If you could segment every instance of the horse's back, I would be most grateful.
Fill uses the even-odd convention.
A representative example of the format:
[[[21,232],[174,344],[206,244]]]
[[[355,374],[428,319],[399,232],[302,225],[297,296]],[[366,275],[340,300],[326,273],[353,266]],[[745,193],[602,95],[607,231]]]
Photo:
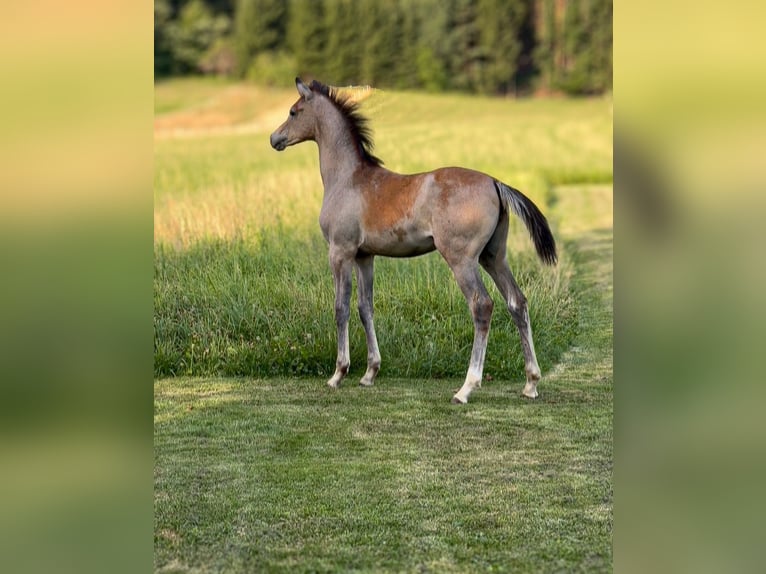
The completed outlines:
[[[424,221],[430,218],[433,214],[441,211],[462,209],[470,211],[475,208],[488,210],[493,212],[499,208],[499,199],[494,186],[494,179],[485,173],[461,167],[443,167],[433,171],[407,175],[400,174],[376,167],[365,180],[360,180],[360,190],[364,199],[365,225],[370,228],[389,228],[396,225],[403,219],[416,219]]]
[[[435,186],[437,190],[437,200],[447,209],[464,207],[470,204],[477,208],[489,209],[493,211],[499,207],[500,203],[494,185],[494,179],[487,174],[471,169],[459,167],[445,167],[432,171]]]

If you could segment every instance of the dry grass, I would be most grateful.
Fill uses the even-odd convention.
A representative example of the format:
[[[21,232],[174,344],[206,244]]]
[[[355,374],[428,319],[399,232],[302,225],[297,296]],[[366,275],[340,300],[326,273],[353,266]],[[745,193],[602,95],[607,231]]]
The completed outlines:
[[[180,79],[183,90],[172,82],[158,85],[155,92],[157,114],[154,121],[155,138],[163,139],[170,138],[251,133],[272,129],[286,117],[287,107],[297,98],[292,90],[271,89],[249,84],[223,84],[219,81],[198,81],[192,84]],[[369,98],[376,91],[369,86],[351,86],[339,88],[340,93],[359,103]]]
[[[277,155],[268,145],[268,136],[284,119],[296,96],[293,90],[269,90],[248,86],[225,86],[183,109],[157,116],[155,127],[155,242],[186,249],[201,239],[252,238],[259,230],[276,224],[303,231],[316,228],[322,189],[315,145],[308,142]],[[376,154],[383,158],[389,168],[407,174],[447,165],[459,165],[482,170],[521,189],[545,210],[550,183],[608,181],[611,177],[611,112],[607,101],[559,102],[510,102],[453,96],[431,96],[378,91],[367,87],[343,88],[362,104],[376,132]],[[512,240],[520,249],[527,245],[525,233],[512,233]]]
[[[313,177],[306,172],[287,174],[270,172],[243,186],[225,184],[207,189],[205,193],[193,199],[187,196],[168,195],[157,200],[154,218],[154,232],[155,242],[170,245],[177,249],[187,248],[202,240],[218,240],[253,239],[259,231],[281,225],[293,229],[306,228],[317,218],[321,205],[321,190],[317,187]],[[280,190],[279,193],[264,194],[263,188]]]
[[[155,138],[185,137],[215,134],[226,134],[257,131],[268,128],[265,124],[271,124],[277,115],[283,118],[286,114],[286,104],[292,96],[286,90],[270,89],[248,84],[221,85],[217,83],[208,84],[203,82],[186,98],[176,94],[180,89],[171,83],[157,87],[158,109],[168,111],[157,114],[154,121]]]

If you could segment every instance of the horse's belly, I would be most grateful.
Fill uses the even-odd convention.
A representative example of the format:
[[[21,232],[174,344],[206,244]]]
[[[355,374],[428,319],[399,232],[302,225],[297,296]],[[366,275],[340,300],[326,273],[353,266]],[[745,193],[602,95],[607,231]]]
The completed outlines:
[[[393,228],[371,235],[367,235],[360,249],[367,253],[392,257],[410,257],[424,254],[433,251],[435,247],[433,237],[430,233],[409,231],[403,228]]]

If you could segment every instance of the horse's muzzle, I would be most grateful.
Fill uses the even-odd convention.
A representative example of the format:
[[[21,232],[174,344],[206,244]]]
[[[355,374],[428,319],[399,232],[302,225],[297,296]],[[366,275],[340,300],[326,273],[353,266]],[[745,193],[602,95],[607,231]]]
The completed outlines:
[[[270,141],[271,145],[275,150],[279,151],[283,151],[287,146],[287,137],[281,134],[273,133],[270,137]]]

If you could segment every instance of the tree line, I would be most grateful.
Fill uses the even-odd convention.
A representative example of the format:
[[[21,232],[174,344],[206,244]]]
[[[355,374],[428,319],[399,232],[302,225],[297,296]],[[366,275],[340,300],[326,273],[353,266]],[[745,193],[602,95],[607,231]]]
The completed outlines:
[[[596,94],[612,89],[612,0],[154,0],[154,77],[205,73],[243,78],[270,85],[288,85],[297,73],[336,85],[367,84],[382,88],[454,90],[486,94],[517,94],[543,91],[576,94]]]

